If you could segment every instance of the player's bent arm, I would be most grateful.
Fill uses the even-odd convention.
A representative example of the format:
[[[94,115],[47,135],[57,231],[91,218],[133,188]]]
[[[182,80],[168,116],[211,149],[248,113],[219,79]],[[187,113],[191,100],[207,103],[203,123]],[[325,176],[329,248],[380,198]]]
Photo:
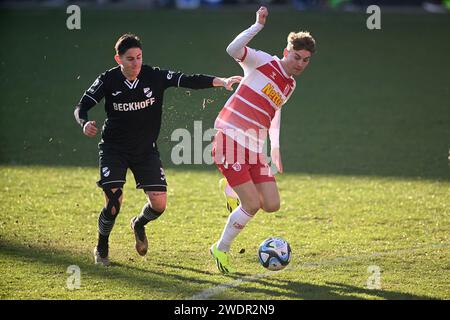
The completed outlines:
[[[96,121],[89,121],[88,116],[88,111],[97,104],[95,103],[92,98],[87,97],[85,93],[81,99],[77,106],[75,107],[74,114],[75,118],[77,122],[82,128],[83,134],[89,137],[93,137],[96,136],[98,130],[96,127]]]
[[[74,114],[77,122],[81,125],[83,133],[84,134],[89,137],[94,137],[97,133],[98,129],[96,127],[96,122],[94,121],[89,121],[88,118],[87,111],[91,108],[83,108],[79,103],[75,109]]]
[[[84,97],[83,97],[80,102],[75,108],[74,113],[75,118],[78,124],[83,128],[88,121],[88,112],[94,105],[95,107],[95,103],[91,103],[88,101],[83,101]]]
[[[245,53],[245,48],[247,45],[253,38],[257,33],[263,29],[264,25],[257,22],[251,26],[247,29],[242,32],[230,43],[226,49],[227,53],[232,57],[237,60],[243,60]]]
[[[104,98],[105,94],[104,87],[104,83],[107,79],[106,72],[97,77],[97,78],[90,87],[90,88],[85,91],[79,102],[75,108],[74,115],[76,120],[84,130],[85,125],[88,121],[88,111],[97,104]]]

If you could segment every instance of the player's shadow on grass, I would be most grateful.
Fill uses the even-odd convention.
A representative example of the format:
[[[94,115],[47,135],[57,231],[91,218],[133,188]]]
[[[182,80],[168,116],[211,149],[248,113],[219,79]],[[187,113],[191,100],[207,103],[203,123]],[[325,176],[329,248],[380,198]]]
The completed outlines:
[[[283,299],[327,300],[345,300],[368,299],[403,300],[427,300],[436,298],[425,296],[421,296],[407,293],[383,290],[367,289],[363,287],[358,287],[340,283],[328,282],[324,285],[318,285],[306,283],[276,279],[273,276],[266,279],[258,279],[252,282],[257,283],[265,288],[256,288],[251,286],[242,287],[241,291],[248,293],[262,293]],[[368,297],[362,297],[363,294]]]
[[[40,274],[39,265],[57,269],[56,274],[61,274],[61,284],[64,285],[69,275],[66,271],[68,266],[76,265],[81,269],[82,283],[85,289],[89,290],[92,279],[109,281],[111,283],[116,283],[121,289],[130,288],[130,296],[136,295],[134,289],[139,289],[139,296],[154,298],[156,291],[179,299],[187,298],[205,289],[222,285],[241,279],[243,281],[234,289],[242,293],[243,300],[249,294],[262,294],[281,299],[333,300],[352,299],[363,299],[362,295],[369,297],[392,300],[421,299],[435,299],[428,296],[421,296],[399,292],[380,290],[371,290],[339,283],[330,282],[325,285],[320,285],[277,279],[273,275],[269,278],[264,278],[241,274],[230,276],[228,281],[221,279],[214,281],[203,279],[196,275],[207,276],[218,276],[216,274],[190,267],[159,263],[158,265],[166,267],[164,272],[143,269],[121,263],[113,263],[111,267],[96,266],[93,263],[91,254],[82,255],[70,251],[60,250],[50,247],[20,244],[9,240],[0,240],[0,251],[2,256],[7,256],[15,260],[28,263],[36,263],[35,273]],[[42,298],[54,298],[58,293],[53,293],[43,288]],[[107,293],[103,296],[95,296],[95,299],[104,298],[118,298],[123,299],[123,297],[114,297],[115,292]],[[209,297],[213,298],[227,299],[227,292],[225,291],[216,296]],[[191,272],[190,276],[183,275],[180,270]],[[98,281],[92,281],[92,288],[98,285]],[[43,274],[49,274],[48,270],[42,269]],[[60,298],[71,298],[65,295]],[[94,288],[97,293],[99,288]]]
[[[247,294],[265,294],[275,298],[284,299],[326,300],[341,300],[364,299],[362,295],[368,296],[369,299],[404,300],[427,300],[436,298],[425,296],[421,296],[405,293],[392,291],[369,289],[347,285],[342,283],[326,282],[326,285],[317,285],[306,283],[276,279],[276,275],[268,278],[263,278],[255,275],[243,274],[238,273],[233,275],[229,275],[229,280],[221,285],[229,284],[238,279],[242,280],[235,290],[242,292],[242,299],[246,299]],[[162,263],[162,266],[169,268],[181,269],[199,273],[205,272],[194,268]],[[217,297],[211,296],[210,298],[228,299],[226,291],[220,292]],[[258,287],[253,286],[258,283]],[[237,297],[234,294],[233,298]]]
[[[163,267],[177,270],[189,271],[190,272],[199,273],[207,275],[217,275],[217,273],[215,272],[213,273],[208,271],[202,270],[187,266],[183,266],[166,263],[158,263],[158,265]],[[211,264],[214,264],[215,271],[216,270],[215,263],[213,259],[211,257]]]
[[[185,295],[190,296],[201,290],[204,286],[211,287],[219,284],[219,283],[194,276],[186,276],[177,271],[172,272],[148,270],[113,262],[109,267],[94,265],[91,251],[85,254],[75,253],[68,250],[60,250],[53,247],[46,247],[38,245],[28,245],[2,239],[0,243],[1,256],[8,256],[11,260],[35,264],[34,274],[38,276],[41,271],[44,277],[50,273],[52,278],[55,274],[60,274],[62,287],[66,285],[66,281],[70,274],[65,272],[70,265],[77,265],[81,271],[81,277],[82,289],[87,290],[92,289],[99,293],[98,281],[104,280],[115,284],[121,291],[125,288],[130,288],[129,294],[131,297],[136,296],[136,289],[139,293],[139,297],[145,296],[149,299],[167,299],[163,296],[174,297],[178,299],[183,299]],[[104,289],[104,295],[88,296],[93,299],[112,299],[125,299],[121,296],[114,297],[115,292],[119,295],[118,290],[108,294],[108,285],[100,284]],[[42,287],[42,298],[59,298],[58,293],[49,291],[40,284],[33,283],[33,287]],[[156,296],[155,292],[162,292],[162,296]],[[71,297],[65,294],[60,299]],[[58,270],[49,271],[46,267]]]

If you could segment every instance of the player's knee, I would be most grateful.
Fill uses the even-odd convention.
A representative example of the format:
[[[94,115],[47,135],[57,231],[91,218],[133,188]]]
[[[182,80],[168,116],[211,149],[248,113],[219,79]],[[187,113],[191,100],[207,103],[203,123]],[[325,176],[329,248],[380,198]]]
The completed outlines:
[[[112,189],[105,189],[107,188],[103,189],[106,197],[106,204],[105,208],[107,212],[114,216],[118,215],[119,214],[123,198],[123,196],[122,189],[118,188]]]
[[[244,202],[246,203],[241,203],[243,209],[250,215],[255,215],[260,208],[260,203],[257,201],[252,200],[248,201]]]
[[[275,212],[279,210],[280,208],[280,201],[273,201],[271,202],[270,202],[263,204],[262,209],[266,212]]]
[[[120,211],[120,205],[119,207],[115,207],[111,208],[111,213],[113,216],[117,215]]]
[[[148,194],[148,201],[150,205],[153,210],[160,213],[161,214],[165,211],[167,202],[166,194],[165,193],[163,194],[156,194],[158,195],[152,194]]]
[[[160,213],[161,214],[165,211],[166,207],[166,202],[164,201],[154,201],[156,202],[152,202],[151,205],[152,209]]]
[[[116,215],[119,214],[121,207],[121,201],[119,201],[117,205],[116,203],[116,205],[111,207],[110,211],[112,215]]]

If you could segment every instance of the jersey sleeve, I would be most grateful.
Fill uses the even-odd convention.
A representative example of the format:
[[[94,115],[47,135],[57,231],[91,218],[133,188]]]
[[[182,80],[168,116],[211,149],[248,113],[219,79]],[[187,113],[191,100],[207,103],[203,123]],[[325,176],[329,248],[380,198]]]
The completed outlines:
[[[176,72],[168,70],[160,70],[160,74],[163,80],[164,86],[165,88],[174,87],[180,87],[194,89],[200,89],[209,88],[213,87],[213,81],[214,77],[212,76],[200,74],[195,74],[191,75],[180,72]]]
[[[226,50],[228,54],[232,57],[237,60],[242,60],[242,58],[245,54],[245,48],[250,41],[263,29],[264,25],[259,23],[255,23],[235,37],[231,43],[227,46]]]
[[[273,57],[267,53],[259,50],[255,50],[255,49],[249,47],[245,47],[245,51],[243,57],[240,59],[238,61],[244,71],[245,75],[249,73],[251,71],[262,65],[267,63],[273,59]]]
[[[257,22],[248,28],[240,33],[228,46],[226,49],[227,53],[237,61],[241,66],[244,70],[245,74],[261,65],[266,63],[272,59],[270,55],[264,52],[257,50],[248,47],[248,44],[263,28],[265,26]]]
[[[74,115],[77,122],[83,127],[88,120],[88,111],[97,104],[104,98],[105,94],[105,89],[106,73],[104,73],[97,77],[97,78],[92,84],[84,93],[79,102],[75,108]]]

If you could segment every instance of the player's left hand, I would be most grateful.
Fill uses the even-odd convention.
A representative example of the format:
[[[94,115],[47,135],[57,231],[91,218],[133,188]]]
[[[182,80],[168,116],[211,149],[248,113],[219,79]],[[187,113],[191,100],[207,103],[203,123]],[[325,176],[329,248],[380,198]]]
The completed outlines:
[[[233,77],[225,78],[223,80],[223,88],[224,86],[226,90],[233,91],[233,90],[232,86],[236,83],[240,83],[243,77],[241,76],[231,76]]]
[[[267,8],[263,6],[262,5],[256,13],[256,22],[260,24],[265,25],[267,17],[268,17],[269,13]]]
[[[279,173],[282,173],[283,171],[283,167],[281,159],[280,149],[278,148],[272,148],[271,151],[271,161],[275,164],[277,169]]]

